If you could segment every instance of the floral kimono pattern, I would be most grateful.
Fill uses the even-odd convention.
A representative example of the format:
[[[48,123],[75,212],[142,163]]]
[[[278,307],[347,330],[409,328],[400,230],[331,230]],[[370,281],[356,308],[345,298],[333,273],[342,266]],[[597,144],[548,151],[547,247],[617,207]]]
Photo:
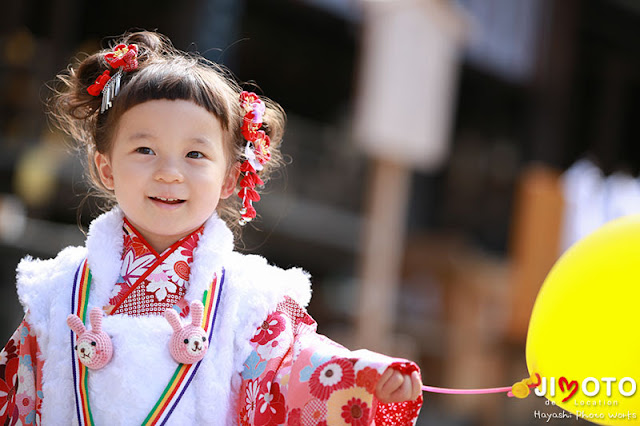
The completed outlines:
[[[362,426],[374,424],[381,425],[414,425],[423,399],[401,403],[381,404],[374,397],[375,387],[382,373],[390,365],[389,358],[366,351],[350,351],[316,332],[316,323],[294,300],[287,298],[264,322],[251,341],[254,349],[244,364],[240,394],[238,424],[243,425],[267,426],[276,425],[341,425]],[[403,361],[391,362],[391,367],[406,371],[417,370],[417,365]]]
[[[41,378],[41,370],[42,362],[38,359],[39,351],[35,334],[30,329],[28,324],[24,320],[11,337],[0,354],[0,423],[7,425],[24,424],[22,425],[39,424],[39,414],[42,401]]]

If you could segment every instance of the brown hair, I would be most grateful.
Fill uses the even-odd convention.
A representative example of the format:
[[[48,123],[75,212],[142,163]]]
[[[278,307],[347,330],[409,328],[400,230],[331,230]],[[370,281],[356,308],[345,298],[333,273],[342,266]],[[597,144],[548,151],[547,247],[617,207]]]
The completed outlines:
[[[48,112],[55,125],[72,137],[86,153],[88,177],[97,194],[105,199],[108,207],[115,204],[114,193],[102,185],[94,161],[95,152],[110,153],[114,132],[122,114],[134,106],[150,100],[162,99],[191,101],[210,112],[219,120],[226,135],[224,146],[230,169],[241,158],[246,142],[240,133],[244,113],[239,102],[239,96],[242,90],[229,71],[217,64],[208,61],[198,54],[182,52],[174,48],[168,38],[154,32],[143,31],[125,34],[108,48],[78,60],[55,78],[52,97],[48,100]],[[119,43],[127,45],[137,44],[139,69],[123,74],[120,93],[113,100],[113,107],[100,114],[101,96],[92,96],[86,90],[106,69],[111,69],[103,56]],[[282,157],[279,149],[285,125],[285,114],[281,107],[268,99],[261,97],[266,106],[263,129],[270,139],[271,159],[260,173],[262,180],[266,182],[273,171],[282,165]],[[233,196],[219,202],[217,212],[233,229],[238,230],[240,199]]]

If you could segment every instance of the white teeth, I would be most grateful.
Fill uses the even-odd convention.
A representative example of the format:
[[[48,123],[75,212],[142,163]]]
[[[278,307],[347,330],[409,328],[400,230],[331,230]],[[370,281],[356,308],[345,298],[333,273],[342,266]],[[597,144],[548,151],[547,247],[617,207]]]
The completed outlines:
[[[180,201],[179,199],[168,198],[160,197],[155,197],[156,199],[167,202],[171,202]]]

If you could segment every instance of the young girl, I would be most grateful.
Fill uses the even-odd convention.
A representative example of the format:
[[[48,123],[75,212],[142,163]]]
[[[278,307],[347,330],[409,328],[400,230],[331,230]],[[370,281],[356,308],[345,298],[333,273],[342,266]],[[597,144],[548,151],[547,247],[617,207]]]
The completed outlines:
[[[51,112],[58,125],[88,150],[89,174],[99,189],[113,200],[112,209],[91,223],[85,247],[68,247],[53,260],[24,259],[18,266],[18,295],[27,315],[2,352],[0,370],[0,413],[4,424],[97,424],[331,425],[414,424],[422,402],[420,378],[416,364],[363,350],[352,352],[316,333],[316,324],[304,309],[310,298],[309,276],[300,269],[281,270],[258,256],[235,253],[232,229],[254,218],[258,189],[280,163],[279,145],[283,132],[284,114],[278,105],[242,90],[220,67],[172,48],[168,40],[153,32],[128,33],[115,48],[92,54],[58,78],[62,84],[51,101]]]

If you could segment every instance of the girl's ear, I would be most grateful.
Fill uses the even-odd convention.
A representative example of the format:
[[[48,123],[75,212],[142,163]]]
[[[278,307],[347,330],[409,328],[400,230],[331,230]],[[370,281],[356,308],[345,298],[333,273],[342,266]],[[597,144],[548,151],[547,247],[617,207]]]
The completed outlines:
[[[108,156],[99,152],[95,152],[94,161],[101,181],[106,188],[110,190],[114,190],[114,185],[113,172],[111,164]]]
[[[225,199],[229,197],[234,193],[240,172],[240,162],[237,162],[233,165],[232,165],[223,183],[220,196],[221,199]]]

